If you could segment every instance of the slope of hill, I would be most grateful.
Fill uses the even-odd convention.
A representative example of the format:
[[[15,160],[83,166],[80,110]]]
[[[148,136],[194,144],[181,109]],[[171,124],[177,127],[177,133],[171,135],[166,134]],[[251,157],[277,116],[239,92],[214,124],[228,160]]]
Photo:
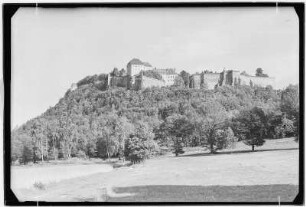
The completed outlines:
[[[55,106],[50,108],[43,114],[31,120],[12,132],[12,161],[26,162],[50,159],[67,159],[71,157],[99,157],[103,158],[111,156],[128,157],[134,156],[134,145],[140,149],[136,154],[146,157],[160,152],[160,146],[171,146],[171,141],[161,127],[169,119],[177,116],[184,117],[194,126],[198,118],[205,117],[212,106],[219,111],[224,111],[229,119],[234,117],[241,111],[257,106],[268,112],[280,112],[281,96],[281,91],[276,91],[270,88],[252,88],[247,86],[231,87],[224,86],[213,90],[206,90],[175,87],[149,88],[139,91],[128,90],[119,88],[105,90],[95,83],[95,79],[103,79],[103,75],[89,76],[79,82],[76,90],[68,90],[64,96]],[[192,133],[184,142],[184,146],[201,146],[197,133]]]

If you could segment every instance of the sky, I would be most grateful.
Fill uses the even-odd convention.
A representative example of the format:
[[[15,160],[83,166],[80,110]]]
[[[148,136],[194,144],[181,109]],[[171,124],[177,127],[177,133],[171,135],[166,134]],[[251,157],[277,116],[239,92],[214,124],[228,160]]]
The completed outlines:
[[[21,8],[14,15],[12,21],[12,116],[12,127],[23,124],[28,120],[41,114],[54,105],[62,98],[70,86],[86,76],[91,75],[110,72],[114,67],[125,68],[127,63],[133,58],[138,58],[149,63],[154,67],[162,68],[173,67],[179,72],[185,70],[190,73],[200,72],[204,70],[221,71],[225,68],[243,71],[254,75],[256,68],[260,67],[270,76],[276,78],[276,88],[283,88],[290,84],[298,84],[299,72],[299,47],[298,18],[293,8],[271,8],[100,8],[66,9]]]

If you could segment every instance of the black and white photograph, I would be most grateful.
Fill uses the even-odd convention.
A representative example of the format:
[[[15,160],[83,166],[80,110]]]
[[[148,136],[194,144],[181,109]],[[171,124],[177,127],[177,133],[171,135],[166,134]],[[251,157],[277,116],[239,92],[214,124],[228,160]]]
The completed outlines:
[[[7,5],[3,9],[5,21],[4,30],[4,101],[5,187],[7,203],[61,203],[65,202],[88,203],[211,203],[228,204],[235,203],[276,204],[304,204],[304,161],[303,122],[304,116],[303,105],[304,76],[304,19],[304,3],[270,4],[196,4],[161,3],[82,4],[30,4]],[[12,7],[16,8],[13,12],[4,12]]]

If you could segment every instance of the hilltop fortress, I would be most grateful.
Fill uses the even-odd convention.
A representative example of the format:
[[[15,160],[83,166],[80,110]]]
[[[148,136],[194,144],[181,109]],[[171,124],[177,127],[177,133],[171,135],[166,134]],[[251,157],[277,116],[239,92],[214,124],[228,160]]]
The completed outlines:
[[[176,68],[159,68],[153,67],[150,63],[142,61],[136,58],[135,58],[127,63],[126,70],[122,68],[119,72],[116,67],[110,74],[106,74],[101,78],[104,80],[99,80],[98,83],[103,82],[104,88],[113,88],[120,87],[135,90],[139,90],[150,87],[161,87],[177,85],[178,82],[184,82],[180,74],[176,73]],[[233,86],[242,85],[248,85],[252,87],[257,86],[265,87],[269,85],[274,86],[274,78],[268,77],[268,75],[263,74],[260,76],[253,76],[249,75],[245,72],[240,73],[240,71],[236,70],[225,70],[224,68],[222,72],[212,72],[206,70],[200,73],[196,73],[189,76],[188,80],[189,84],[188,88],[203,89],[213,89],[220,86],[227,85]]]

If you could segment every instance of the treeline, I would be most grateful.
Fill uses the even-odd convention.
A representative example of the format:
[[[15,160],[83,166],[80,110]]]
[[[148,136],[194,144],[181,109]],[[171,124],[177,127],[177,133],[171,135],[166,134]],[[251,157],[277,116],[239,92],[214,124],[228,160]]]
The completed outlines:
[[[210,90],[192,89],[181,87],[148,88],[140,91],[127,90],[121,88],[104,91],[90,84],[79,84],[77,89],[66,93],[64,97],[53,107],[40,116],[29,121],[20,127],[12,131],[11,161],[23,163],[61,159],[68,159],[72,157],[89,158],[97,157],[102,158],[115,157],[128,159],[135,163],[161,153],[164,148],[170,149],[177,155],[184,152],[183,147],[203,146],[213,152],[231,146],[237,141],[242,141],[253,148],[264,144],[264,138],[278,138],[298,135],[299,121],[299,87],[291,85],[284,90],[274,90],[270,87],[262,88],[253,88],[246,86],[229,87],[225,86]],[[101,80],[105,77],[94,77]]]

